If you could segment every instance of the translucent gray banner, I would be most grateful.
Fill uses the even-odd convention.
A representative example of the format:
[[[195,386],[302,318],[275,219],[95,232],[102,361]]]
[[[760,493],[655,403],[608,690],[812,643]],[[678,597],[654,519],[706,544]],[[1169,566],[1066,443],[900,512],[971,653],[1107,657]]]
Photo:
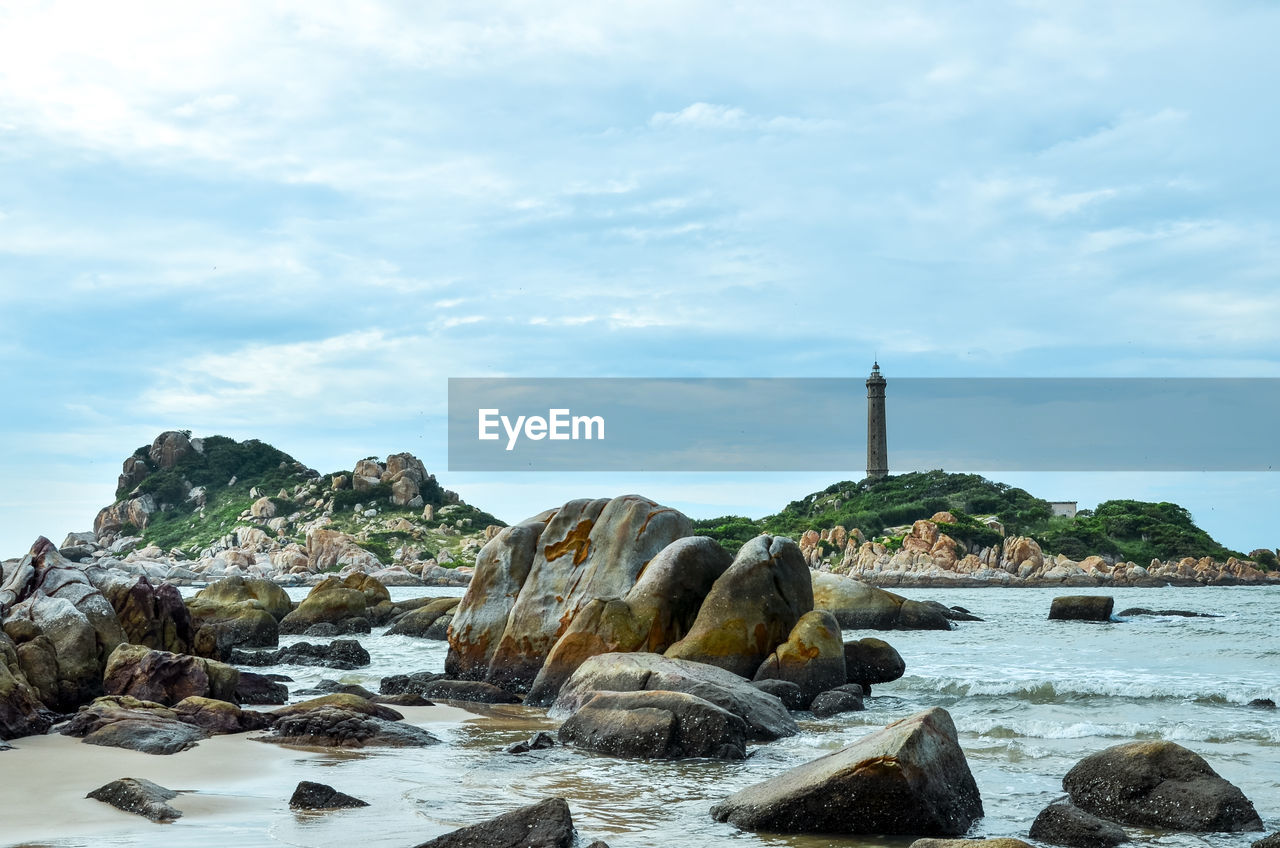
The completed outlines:
[[[862,378],[708,379],[625,378],[581,379],[454,378],[449,380],[449,470],[458,471],[859,471],[866,468],[867,392]],[[999,471],[1257,471],[1280,467],[1276,424],[1280,419],[1280,379],[1028,379],[890,378],[885,389],[889,472],[933,469]]]

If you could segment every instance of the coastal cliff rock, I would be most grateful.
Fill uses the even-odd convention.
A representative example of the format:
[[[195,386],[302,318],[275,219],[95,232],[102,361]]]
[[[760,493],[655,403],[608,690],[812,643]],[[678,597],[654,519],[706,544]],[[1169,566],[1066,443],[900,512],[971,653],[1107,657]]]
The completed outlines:
[[[656,654],[636,652],[599,655],[586,660],[564,685],[554,707],[556,711],[574,713],[598,692],[674,691],[693,695],[716,705],[743,719],[746,724],[749,739],[766,741],[793,735],[798,731],[795,721],[779,699],[757,688],[740,676],[711,665],[669,658]]]
[[[865,834],[941,836],[961,836],[983,812],[980,794],[958,742],[954,725],[946,710],[934,708],[900,720],[840,750],[738,792],[711,808],[713,817],[743,829],[779,833]]]
[[[500,533],[486,544],[477,559],[477,574],[454,614],[446,670],[453,676],[485,680],[515,692],[528,691],[554,646],[584,607],[595,599],[624,598],[656,555],[674,540],[689,535],[692,523],[681,513],[634,494],[611,499],[577,500]]]
[[[1153,741],[1129,743],[1111,747],[1082,759],[1064,776],[1063,785],[1076,807],[1105,819],[1132,826],[1196,832],[1225,832],[1262,831],[1263,825],[1253,805],[1238,788],[1218,775],[1199,754],[1172,742]]]
[[[702,758],[745,759],[746,724],[740,717],[704,699],[683,692],[658,691],[614,692],[595,692],[559,729],[559,741],[581,748],[611,755],[660,759]]]
[[[123,575],[110,574],[95,584],[111,604],[129,643],[176,653],[193,653],[195,649],[195,631],[191,615],[176,587],[163,582],[153,583],[144,575]]]
[[[752,676],[777,645],[784,642],[802,616],[814,608],[814,597],[808,569],[795,543],[783,537],[759,536],[743,545],[732,564],[716,581],[707,595],[687,636],[667,649],[665,656],[715,665],[744,677]]]
[[[952,626],[948,618],[933,605],[911,600],[852,578],[834,574],[812,571],[810,575],[815,608],[827,610],[834,614],[840,626],[846,629],[872,629],[881,630],[902,629],[949,630]]]
[[[813,610],[803,615],[789,634],[787,641],[779,645],[765,660],[756,671],[753,680],[777,679],[794,683],[800,688],[803,698],[810,702],[821,693],[842,685],[846,682],[845,648],[842,639],[840,627],[833,614],[825,610]]]
[[[553,702],[562,685],[587,658],[607,653],[636,651],[662,653],[689,632],[708,593],[733,560],[720,544],[707,537],[687,537],[668,544],[649,563],[634,586],[620,599],[594,599],[583,608],[553,647],[531,688],[525,702],[532,706],[548,706]]]

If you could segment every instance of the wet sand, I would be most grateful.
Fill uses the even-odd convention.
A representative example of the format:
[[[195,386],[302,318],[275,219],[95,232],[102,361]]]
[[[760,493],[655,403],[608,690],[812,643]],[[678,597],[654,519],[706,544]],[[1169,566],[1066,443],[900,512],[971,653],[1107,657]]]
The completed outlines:
[[[70,845],[108,841],[129,844],[130,835],[167,827],[174,844],[185,844],[197,829],[220,828],[225,836],[228,825],[273,819],[287,812],[289,798],[299,780],[323,780],[315,771],[320,762],[370,755],[373,750],[335,751],[306,750],[253,741],[259,732],[211,737],[186,752],[161,756],[85,744],[81,740],[56,734],[11,740],[12,750],[0,751],[0,809],[3,813],[0,844],[6,846],[55,841]],[[92,790],[121,777],[145,778],[182,794],[168,803],[184,813],[174,824],[159,825],[85,796]],[[432,729],[476,718],[475,714],[455,707],[439,705],[431,707],[397,708],[410,723]],[[235,838],[227,838],[225,844],[235,844]]]

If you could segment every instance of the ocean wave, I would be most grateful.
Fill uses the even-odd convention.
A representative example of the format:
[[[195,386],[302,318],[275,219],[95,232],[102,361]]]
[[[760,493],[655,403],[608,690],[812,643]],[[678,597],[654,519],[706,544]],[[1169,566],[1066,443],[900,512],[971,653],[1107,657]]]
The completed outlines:
[[[1163,724],[1147,722],[1126,722],[1114,723],[1083,721],[1077,722],[1058,722],[1040,719],[969,718],[962,721],[961,731],[992,739],[1013,739],[1026,738],[1049,739],[1117,738],[1216,743],[1248,742],[1266,745],[1280,745],[1280,727],[1212,727],[1185,723]]]
[[[1185,686],[1180,688],[1175,681],[1123,680],[1017,680],[965,679],[908,675],[895,682],[893,692],[900,695],[907,691],[958,697],[996,697],[1022,700],[1037,704],[1059,703],[1094,698],[1122,698],[1140,700],[1174,700],[1210,704],[1242,706],[1257,698],[1277,698],[1277,689],[1273,687],[1250,687],[1204,684],[1213,686],[1214,691],[1196,691]]]

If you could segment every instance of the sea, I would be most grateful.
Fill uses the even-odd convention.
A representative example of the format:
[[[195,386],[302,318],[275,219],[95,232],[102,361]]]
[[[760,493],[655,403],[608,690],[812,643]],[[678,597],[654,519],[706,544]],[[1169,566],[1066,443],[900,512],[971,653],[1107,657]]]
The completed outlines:
[[[1129,607],[1190,610],[1216,617],[1144,616],[1106,622],[1048,621],[1050,601],[1064,589],[995,588],[906,590],[907,597],[963,607],[984,620],[958,623],[952,632],[846,631],[846,640],[875,635],[891,643],[907,661],[902,679],[875,687],[864,711],[819,720],[800,713],[799,735],[753,747],[747,760],[666,762],[615,758],[560,747],[514,756],[502,748],[560,723],[546,711],[518,706],[471,706],[466,716],[429,726],[443,743],[420,749],[316,753],[219,788],[211,794],[243,796],[243,812],[233,799],[163,827],[120,814],[120,830],[99,827],[93,835],[61,835],[55,820],[37,844],[53,846],[311,846],[315,848],[408,848],[450,830],[556,795],[568,801],[583,845],[600,838],[615,848],[738,846],[905,846],[911,840],[865,837],[760,835],[711,820],[709,808],[732,792],[852,743],[886,724],[932,706],[951,713],[986,808],[970,837],[1024,837],[1039,810],[1063,795],[1061,778],[1080,757],[1131,740],[1172,740],[1197,752],[1252,800],[1271,833],[1280,828],[1280,711],[1249,705],[1256,699],[1280,700],[1280,587],[1111,589],[1117,612]],[[296,666],[256,669],[290,675],[296,690],[329,678],[377,689],[383,675],[443,670],[446,644],[386,634],[384,628],[360,639],[373,657],[369,667],[347,672]],[[367,808],[317,814],[292,812],[286,802],[297,780],[318,780],[370,802]],[[1128,829],[1136,844],[1164,848],[1245,848],[1263,834],[1171,834]],[[463,590],[392,588],[393,598],[461,594]],[[247,756],[274,757],[273,746],[246,742]],[[0,752],[0,785],[6,780],[4,752]],[[0,811],[0,846],[7,843]]]

